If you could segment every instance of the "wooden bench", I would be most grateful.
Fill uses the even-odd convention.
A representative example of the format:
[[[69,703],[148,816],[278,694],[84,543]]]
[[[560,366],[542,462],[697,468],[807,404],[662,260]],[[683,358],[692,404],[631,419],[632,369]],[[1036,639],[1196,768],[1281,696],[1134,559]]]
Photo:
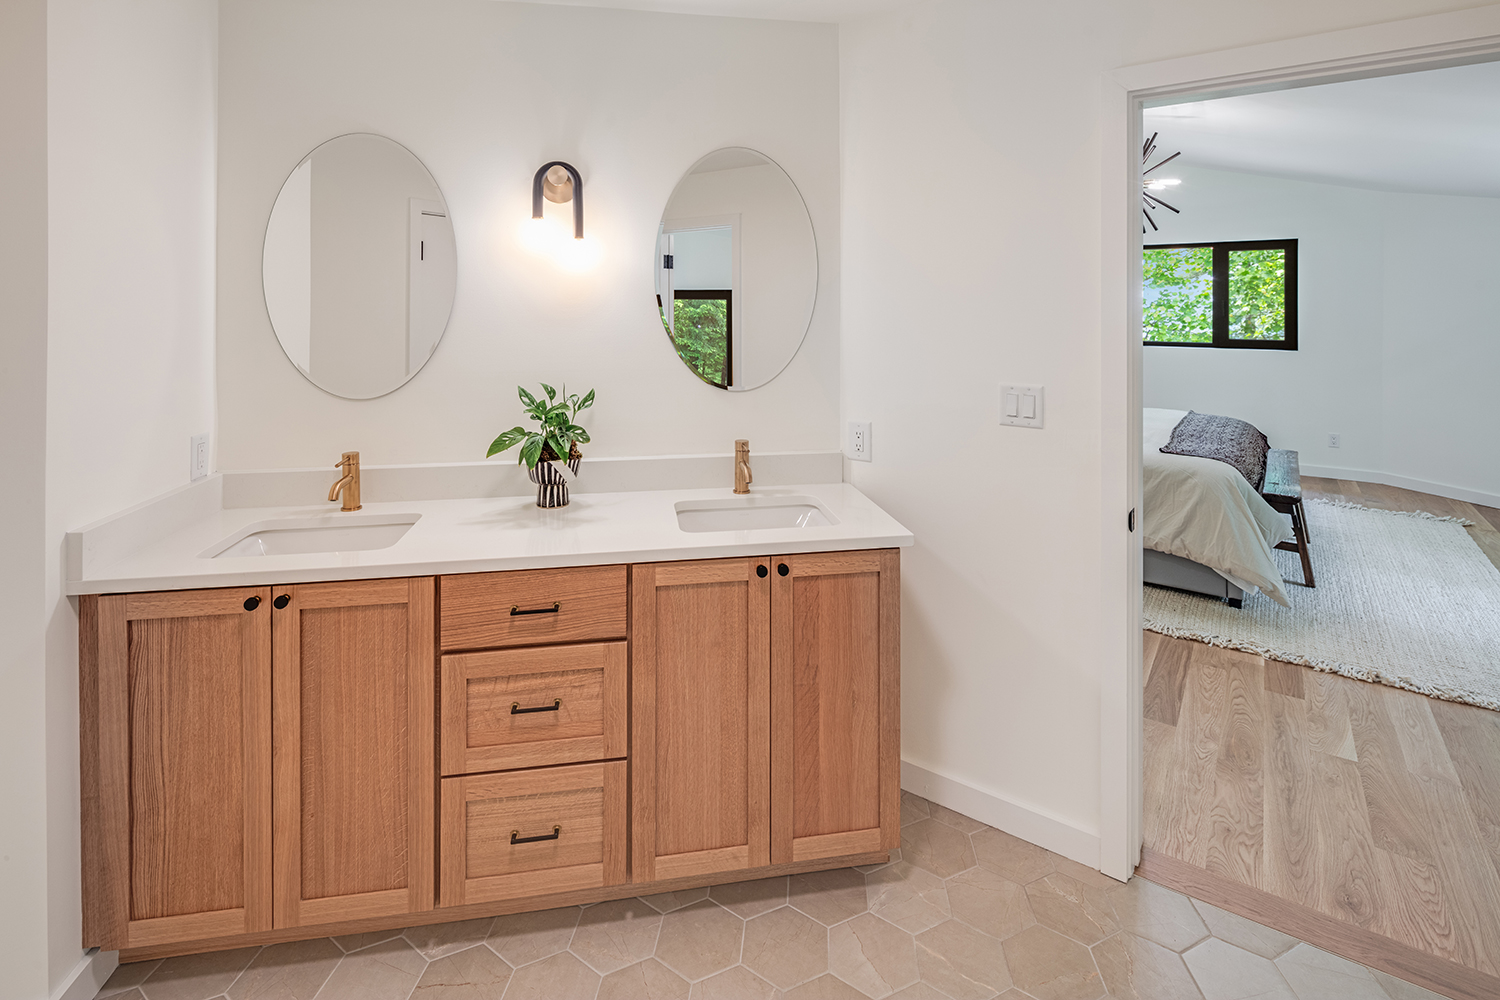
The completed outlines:
[[[1295,542],[1280,542],[1276,548],[1299,553],[1304,576],[1303,586],[1315,587],[1309,549],[1309,537],[1302,500],[1298,452],[1282,449],[1269,449],[1267,456],[1267,465],[1261,496],[1277,511],[1291,516]]]

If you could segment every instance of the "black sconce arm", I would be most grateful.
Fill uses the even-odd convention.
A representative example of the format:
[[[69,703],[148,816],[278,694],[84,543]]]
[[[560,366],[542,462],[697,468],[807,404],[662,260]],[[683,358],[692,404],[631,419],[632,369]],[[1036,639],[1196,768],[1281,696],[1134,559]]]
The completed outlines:
[[[543,219],[543,203],[544,197],[543,188],[545,176],[552,167],[559,166],[565,169],[572,179],[573,193],[573,207],[575,239],[584,239],[583,225],[582,184],[581,176],[574,166],[563,161],[551,161],[541,166],[534,176],[533,187],[533,219]]]

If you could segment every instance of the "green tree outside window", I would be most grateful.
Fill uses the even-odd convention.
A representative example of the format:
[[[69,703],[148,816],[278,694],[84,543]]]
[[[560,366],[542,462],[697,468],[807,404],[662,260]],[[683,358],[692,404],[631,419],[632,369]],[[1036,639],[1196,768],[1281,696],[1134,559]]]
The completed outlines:
[[[1212,247],[1149,249],[1144,252],[1143,272],[1144,307],[1143,318],[1144,339],[1148,342],[1193,343],[1212,343]]]
[[[1232,339],[1251,340],[1282,340],[1285,336],[1285,250],[1246,250],[1229,252],[1229,335]]]
[[[675,348],[682,359],[701,379],[714,385],[725,386],[729,384],[729,359],[728,355],[729,303],[725,298],[679,298],[674,301],[674,328],[667,329]]]

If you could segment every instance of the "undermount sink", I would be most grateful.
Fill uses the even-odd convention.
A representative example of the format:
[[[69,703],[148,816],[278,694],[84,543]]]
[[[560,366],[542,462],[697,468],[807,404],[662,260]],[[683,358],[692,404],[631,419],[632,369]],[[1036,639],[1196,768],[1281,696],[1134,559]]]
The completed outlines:
[[[811,496],[752,496],[741,498],[689,501],[675,503],[675,512],[680,529],[688,532],[733,531],[834,526],[839,520]]]
[[[257,522],[238,531],[202,554],[209,558],[364,551],[387,548],[399,541],[419,518],[420,514],[396,514],[355,517],[339,514],[279,519]]]

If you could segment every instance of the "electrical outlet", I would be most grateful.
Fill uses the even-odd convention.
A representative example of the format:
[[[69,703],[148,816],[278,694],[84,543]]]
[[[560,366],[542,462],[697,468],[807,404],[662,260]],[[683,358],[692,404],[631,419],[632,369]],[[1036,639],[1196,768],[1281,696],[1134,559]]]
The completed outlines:
[[[1337,433],[1330,433],[1328,436],[1328,447],[1333,448],[1340,448],[1341,435]]]
[[[190,480],[195,481],[205,478],[209,475],[209,451],[210,435],[206,433],[190,437]]]
[[[871,424],[866,421],[850,421],[848,427],[848,446],[847,451],[848,457],[854,460],[867,462],[871,461]]]

